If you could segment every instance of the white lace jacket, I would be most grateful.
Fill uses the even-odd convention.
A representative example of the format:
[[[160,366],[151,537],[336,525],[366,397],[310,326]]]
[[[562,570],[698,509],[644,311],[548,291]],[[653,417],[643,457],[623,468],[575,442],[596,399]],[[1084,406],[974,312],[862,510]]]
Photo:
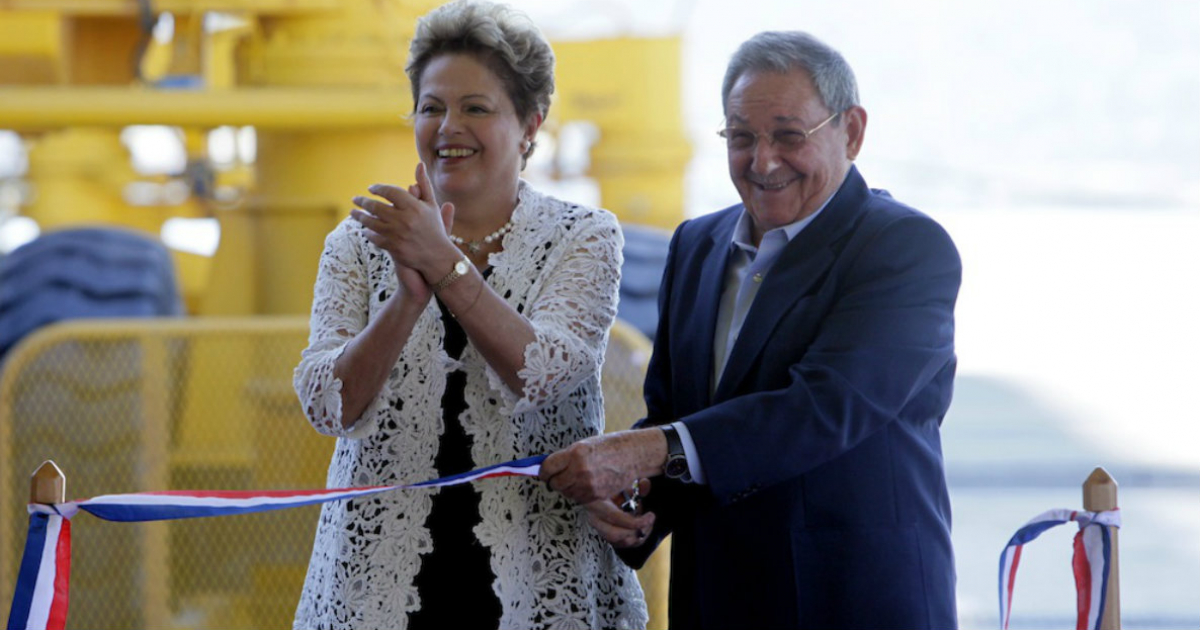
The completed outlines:
[[[338,438],[326,481],[330,488],[419,482],[436,477],[434,461],[443,424],[440,404],[448,372],[465,370],[467,410],[459,417],[473,443],[471,454],[477,467],[554,451],[604,429],[599,373],[617,301],[622,238],[617,222],[609,212],[571,204],[543,195],[523,181],[504,251],[491,256],[490,286],[533,324],[537,339],[525,349],[525,396],[514,395],[469,343],[457,362],[443,350],[444,330],[436,302],[427,306],[381,392],[351,429],[341,428],[340,381],[332,376],[334,361],[399,286],[389,256],[366,241],[359,224],[347,218],[327,238],[316,283],[309,343],[294,374],[294,387],[311,422],[318,431]],[[493,588],[502,606],[501,628],[644,628],[648,615],[637,577],[587,524],[583,512],[536,480],[509,477],[479,482],[481,522],[473,529],[480,542],[490,550]],[[434,490],[401,490],[365,499],[324,505],[295,622],[295,628],[407,628],[408,614],[422,605],[413,581],[433,543],[426,523]]]

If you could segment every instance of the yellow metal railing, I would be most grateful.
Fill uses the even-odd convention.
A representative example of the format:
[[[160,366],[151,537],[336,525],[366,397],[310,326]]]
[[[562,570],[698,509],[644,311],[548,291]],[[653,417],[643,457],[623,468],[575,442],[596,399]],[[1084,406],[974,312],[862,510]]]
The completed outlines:
[[[314,432],[303,417],[291,388],[291,374],[307,336],[307,319],[302,317],[256,317],[73,321],[43,328],[14,348],[0,368],[0,594],[11,595],[27,523],[28,476],[43,460],[54,459],[68,475],[68,497],[168,489],[285,489],[322,487],[333,441]],[[289,628],[306,566],[319,507],[313,507],[223,518],[139,524],[111,523],[85,517],[73,530],[74,554],[69,627],[97,628]],[[642,415],[641,385],[650,343],[634,329],[620,322],[614,327],[603,376],[610,429],[623,428]],[[665,625],[666,552],[641,574],[649,598],[655,627]]]
[[[642,394],[644,378],[652,349],[650,340],[631,324],[617,320],[611,331],[602,372],[602,381],[607,432],[628,429],[630,424],[646,415],[646,405]],[[667,628],[670,538],[667,538],[637,575],[645,592],[650,618],[648,628],[659,629]]]

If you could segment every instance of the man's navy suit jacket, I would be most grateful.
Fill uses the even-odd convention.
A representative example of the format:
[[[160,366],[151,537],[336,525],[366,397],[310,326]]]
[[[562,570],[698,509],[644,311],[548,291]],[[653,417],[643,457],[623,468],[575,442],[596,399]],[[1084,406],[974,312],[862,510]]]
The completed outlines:
[[[868,187],[854,166],[842,186],[815,220],[791,241],[763,281],[714,393],[710,396],[714,332],[734,228],[743,209],[740,205],[682,223],[673,236],[659,298],[660,319],[645,388],[648,416],[639,427],[682,420],[693,437],[708,485],[689,485],[658,478],[645,505],[658,516],[649,544],[621,554],[638,567],[666,534],[672,532],[670,620],[671,628],[955,628],[955,574],[950,537],[950,511],[938,429],[950,403],[955,366],[953,311],[961,279],[961,262],[951,239],[934,220]]]

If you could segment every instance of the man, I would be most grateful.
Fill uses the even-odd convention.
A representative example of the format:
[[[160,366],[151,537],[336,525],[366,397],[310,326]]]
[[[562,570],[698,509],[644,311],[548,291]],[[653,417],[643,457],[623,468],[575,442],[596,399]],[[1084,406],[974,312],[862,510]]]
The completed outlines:
[[[664,536],[673,532],[670,607],[671,628],[954,628],[956,620],[949,506],[938,430],[949,405],[955,368],[953,310],[961,278],[960,260],[951,239],[932,219],[867,186],[853,163],[862,145],[867,116],[859,103],[853,73],[840,54],[805,33],[773,32],[753,36],[732,57],[723,85],[729,169],[743,204],[686,222],[675,231],[660,293],[660,319],[645,387],[648,415],[633,430],[591,438],[548,457],[541,476],[569,498],[587,505],[591,522],[633,566],[640,566]],[[642,515],[625,514],[617,505],[641,477],[656,477]]]

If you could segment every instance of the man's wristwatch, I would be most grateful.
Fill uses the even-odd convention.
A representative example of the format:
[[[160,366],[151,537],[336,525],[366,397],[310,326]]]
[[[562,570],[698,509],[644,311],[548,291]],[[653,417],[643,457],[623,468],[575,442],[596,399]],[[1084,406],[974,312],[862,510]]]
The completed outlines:
[[[666,437],[668,454],[664,467],[664,473],[668,478],[680,480],[686,482],[691,482],[692,478],[682,441],[675,427],[667,424],[660,427]]]
[[[471,264],[470,260],[464,256],[461,260],[457,261],[449,273],[432,286],[432,291],[437,294],[451,284],[467,274],[470,268]]]

